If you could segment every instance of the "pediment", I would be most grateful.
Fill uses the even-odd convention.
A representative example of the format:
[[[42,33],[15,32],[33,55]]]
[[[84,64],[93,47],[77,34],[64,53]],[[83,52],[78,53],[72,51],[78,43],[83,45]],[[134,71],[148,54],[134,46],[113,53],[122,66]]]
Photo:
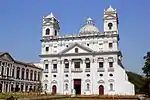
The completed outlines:
[[[48,82],[48,80],[44,80],[43,82]]]
[[[109,79],[108,82],[114,82],[114,80],[113,79]]]
[[[69,47],[63,50],[59,53],[60,55],[63,54],[75,54],[86,53],[90,53],[95,52],[89,48],[82,45],[78,43],[76,43],[69,46]],[[76,47],[78,50],[78,52],[75,52]]]
[[[106,83],[102,80],[100,80],[96,83]]]
[[[85,80],[86,84],[87,83],[91,81],[88,79]]]
[[[64,82],[69,82],[69,80],[64,80]]]
[[[10,61],[14,61],[14,60],[9,53],[0,53],[0,58],[4,60]]]
[[[50,83],[58,83],[56,82],[58,81],[54,80]]]
[[[105,16],[104,19],[111,19],[116,18],[116,17],[110,14],[110,15]]]

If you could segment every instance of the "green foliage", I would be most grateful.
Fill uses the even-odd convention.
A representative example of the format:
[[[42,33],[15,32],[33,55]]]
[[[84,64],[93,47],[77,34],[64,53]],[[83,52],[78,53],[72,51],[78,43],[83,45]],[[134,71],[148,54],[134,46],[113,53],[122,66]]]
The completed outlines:
[[[146,83],[144,87],[144,89],[149,95],[150,97],[150,52],[147,52],[147,55],[144,57],[145,61],[144,67],[142,68],[143,72],[145,75],[147,79]]]
[[[36,92],[42,92],[42,85],[41,81],[40,81],[36,89]]]
[[[144,93],[144,89],[143,88],[145,85],[147,80],[145,79],[147,78],[145,78],[141,75],[131,72],[127,72],[128,78],[130,82],[134,84],[135,88],[135,92],[138,93]]]
[[[142,69],[144,74],[145,74],[147,78],[150,78],[150,52],[147,52],[147,55],[143,58],[145,59],[145,63]]]

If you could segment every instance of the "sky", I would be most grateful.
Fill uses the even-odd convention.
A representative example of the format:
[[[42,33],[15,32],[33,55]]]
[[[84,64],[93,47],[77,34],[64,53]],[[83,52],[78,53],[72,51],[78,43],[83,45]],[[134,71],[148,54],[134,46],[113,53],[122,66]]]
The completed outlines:
[[[84,24],[87,17],[91,17],[94,21],[97,27],[103,32],[103,14],[104,9],[107,9],[110,5],[114,8],[116,8],[119,16],[119,32],[120,38],[119,45],[123,55],[123,63],[126,70],[131,71],[138,73],[142,73],[141,69],[144,63],[143,56],[147,54],[145,53],[150,50],[150,20],[150,8],[149,3],[150,5],[150,0],[0,0],[0,38],[1,36],[0,43],[0,51],[5,52],[10,52],[11,56],[18,60],[29,62],[39,62],[39,56],[41,48],[41,44],[40,42],[42,31],[42,18],[52,12],[55,16],[60,22],[60,29],[61,27],[60,34],[63,35],[68,34],[77,33],[83,24]]]

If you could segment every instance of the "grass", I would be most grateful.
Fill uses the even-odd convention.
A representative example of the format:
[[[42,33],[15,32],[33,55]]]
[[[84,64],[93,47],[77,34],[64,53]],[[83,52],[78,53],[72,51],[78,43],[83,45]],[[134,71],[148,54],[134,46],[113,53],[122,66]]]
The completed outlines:
[[[57,99],[62,100],[97,100],[101,99],[101,100],[105,99],[106,100],[121,99],[132,100],[130,99],[135,100],[138,98],[135,96],[128,96],[114,95],[116,96],[105,95],[101,96],[97,95],[87,95],[89,96],[84,95],[86,96],[82,95],[81,97],[81,95],[73,97],[72,98],[69,94],[68,96],[66,95],[54,95],[48,94],[44,95],[46,94],[32,93],[25,93],[20,92],[16,93],[0,93],[0,100],[3,99],[10,98],[8,97],[12,96],[16,98],[31,98],[35,100],[41,100],[39,99],[44,100],[44,99],[47,100],[49,99],[52,100],[50,99],[55,100],[59,100]]]

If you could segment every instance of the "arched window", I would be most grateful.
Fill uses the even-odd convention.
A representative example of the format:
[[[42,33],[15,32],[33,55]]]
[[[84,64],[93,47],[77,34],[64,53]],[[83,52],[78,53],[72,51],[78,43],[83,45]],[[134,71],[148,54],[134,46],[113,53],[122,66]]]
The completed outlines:
[[[17,68],[16,71],[17,69],[16,78],[19,79],[20,77],[19,78],[20,74],[20,68],[18,66]]]
[[[29,69],[26,69],[26,80],[30,79],[29,78]]]
[[[45,90],[47,90],[47,84],[45,84]]]
[[[33,70],[30,70],[30,80],[33,80]]]
[[[38,81],[40,81],[40,74],[42,73],[38,72]]]
[[[46,35],[49,35],[50,33],[50,29],[48,27],[46,30]]]
[[[68,90],[68,84],[66,82],[65,86],[65,90]]]
[[[114,84],[110,83],[110,91],[113,91],[113,85]]]
[[[7,67],[7,78],[9,75],[9,67]]]
[[[109,30],[111,30],[113,25],[112,23],[108,23]]]
[[[90,90],[90,86],[88,82],[87,85],[87,90]]]
[[[36,82],[36,77],[37,73],[38,72],[34,71],[34,79]]]
[[[14,73],[15,67],[13,67],[12,72],[12,77],[14,77]]]
[[[52,93],[56,94],[57,90],[57,89],[56,85],[53,85],[52,88]]]
[[[24,74],[25,70],[26,69],[22,68],[22,74],[21,79],[24,79]]]

